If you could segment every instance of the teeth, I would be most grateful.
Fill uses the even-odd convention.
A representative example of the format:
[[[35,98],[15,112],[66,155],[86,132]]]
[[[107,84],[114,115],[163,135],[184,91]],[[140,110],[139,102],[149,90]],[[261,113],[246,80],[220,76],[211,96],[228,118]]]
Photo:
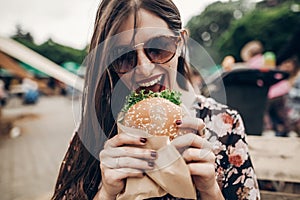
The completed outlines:
[[[149,82],[141,83],[139,83],[139,86],[144,87],[149,87],[154,85],[159,82],[162,78],[162,76],[159,77]]]

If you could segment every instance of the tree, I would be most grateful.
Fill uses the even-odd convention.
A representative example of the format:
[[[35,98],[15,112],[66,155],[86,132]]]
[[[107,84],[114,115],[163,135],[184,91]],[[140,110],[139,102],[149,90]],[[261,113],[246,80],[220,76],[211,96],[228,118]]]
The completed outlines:
[[[50,38],[50,39],[39,46],[37,50],[40,54],[48,58],[56,63],[60,65],[65,62],[70,61],[77,63],[82,63],[84,58],[86,55],[87,54],[86,49],[80,50],[76,49],[66,46],[59,44],[55,42]]]
[[[32,43],[34,42],[32,35],[31,36],[30,32],[27,32],[23,30],[21,25],[17,24],[19,25],[16,25],[16,33],[13,37],[12,35],[13,38],[17,38],[25,40]]]
[[[205,48],[215,61],[220,61],[220,52],[216,51],[217,47],[216,41],[230,26],[232,22],[240,18],[252,9],[252,4],[245,0],[240,1],[231,2],[216,2],[210,5],[199,15],[194,17],[187,23],[187,27],[190,33],[191,38],[192,38],[205,47]]]
[[[16,32],[11,38],[17,41],[36,52],[40,54],[54,62],[59,65],[60,65],[65,62],[71,61],[72,62],[78,63],[82,63],[87,53],[87,48],[80,50],[59,44],[54,41],[50,38],[47,41],[40,45],[38,45],[34,43],[34,39],[30,32],[28,32],[24,31],[20,25],[16,25]]]
[[[263,43],[265,51],[273,51],[276,55],[280,51],[288,40],[293,36],[297,29],[300,25],[300,12],[293,12],[291,8],[295,1],[287,1],[281,4],[280,4],[275,7],[269,7],[267,6],[254,10],[250,13],[249,13],[241,19],[233,22],[228,30],[216,41],[217,45],[217,51],[221,53],[219,54],[223,57],[229,54],[233,55],[240,61],[240,51],[243,46],[248,42],[252,40],[259,40]],[[299,57],[299,51],[298,54]]]
[[[241,1],[217,2],[210,5],[199,15],[194,17],[188,22],[187,27],[189,29],[191,37],[203,46],[217,63],[220,63],[223,58],[227,55],[232,55],[238,60],[240,60],[240,50],[248,41],[256,39],[262,41],[266,50],[274,51],[277,54],[283,47],[288,40],[297,41],[296,29],[299,25],[300,21],[299,16],[300,4],[300,0],[268,0],[262,1],[256,4],[252,4],[247,0],[239,0]],[[292,49],[296,49],[296,42],[285,48]],[[289,39],[294,36],[294,39]],[[283,55],[282,51],[280,54]]]

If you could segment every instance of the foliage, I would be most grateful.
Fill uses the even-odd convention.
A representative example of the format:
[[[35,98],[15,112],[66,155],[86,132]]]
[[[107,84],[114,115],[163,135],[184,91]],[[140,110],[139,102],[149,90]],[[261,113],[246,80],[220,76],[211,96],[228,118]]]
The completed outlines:
[[[16,25],[16,34],[14,36],[15,38],[22,39],[30,43],[33,43],[33,38],[30,32],[26,32],[22,29],[21,25],[17,24],[19,25]]]
[[[38,52],[42,55],[49,58],[49,59],[54,61],[55,62],[60,65],[65,62],[68,61],[70,61],[78,63],[82,63],[83,60],[86,55],[86,51],[84,50],[79,50],[56,43],[50,39],[48,41],[40,45],[38,49]]]
[[[83,60],[87,53],[87,48],[80,50],[59,44],[50,39],[42,44],[40,45],[35,44],[32,35],[28,32],[23,31],[20,26],[17,26],[17,30],[15,35],[12,36],[12,40],[13,39],[17,41],[36,52],[40,54],[54,62],[59,65],[60,65],[65,62],[69,62],[82,63]]]
[[[167,89],[160,92],[156,92],[150,91],[147,93],[146,94],[144,90],[141,90],[139,93],[133,92],[129,95],[126,98],[126,102],[122,110],[124,112],[128,111],[129,108],[139,102],[145,99],[149,98],[158,97],[166,99],[173,103],[177,105],[180,105],[181,103],[180,96],[181,98],[181,93],[176,91],[172,91]]]
[[[225,2],[216,2],[210,5],[199,15],[192,18],[187,24],[187,29],[189,30],[191,38],[195,40],[203,46],[206,47],[205,48],[215,61],[219,61],[220,57],[217,51],[216,52],[217,47],[215,42],[230,26],[232,21],[237,20],[235,19],[241,17],[250,10],[249,5],[243,1],[228,2],[224,3]]]
[[[227,55],[233,55],[238,60],[240,60],[240,51],[244,44],[255,39],[259,40],[263,43],[265,50],[272,51],[276,54],[284,45],[296,32],[297,27],[300,27],[300,12],[292,12],[291,6],[296,3],[300,6],[300,0],[277,0],[277,4],[269,4],[274,1],[263,1],[257,4],[255,10],[247,0],[238,0],[240,1],[217,2],[210,5],[199,15],[194,17],[188,22],[187,27],[189,29],[191,37],[201,44],[218,64]],[[217,31],[212,31],[212,24],[217,24],[219,28]]]
[[[293,34],[300,25],[300,14],[290,11],[291,2],[286,2],[281,5],[276,7],[266,8],[257,9],[245,16],[241,19],[233,22],[230,28],[216,42],[218,47],[217,51],[220,52],[222,57],[228,55],[232,55],[240,61],[240,51],[244,45],[248,42],[252,40],[257,40],[261,41],[264,46],[265,51],[273,51],[276,55],[284,45],[293,35]]]

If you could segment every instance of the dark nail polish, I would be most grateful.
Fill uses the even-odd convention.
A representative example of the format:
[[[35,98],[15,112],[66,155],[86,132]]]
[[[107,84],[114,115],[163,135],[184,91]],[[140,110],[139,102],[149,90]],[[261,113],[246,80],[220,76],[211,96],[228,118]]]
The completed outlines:
[[[155,151],[151,151],[151,157],[156,158],[157,156],[157,152]]]
[[[140,138],[140,142],[145,143],[147,142],[147,138]]]
[[[148,166],[153,167],[154,167],[154,162],[149,161],[148,164]]]
[[[177,125],[181,125],[182,124],[182,120],[176,120],[175,123]]]

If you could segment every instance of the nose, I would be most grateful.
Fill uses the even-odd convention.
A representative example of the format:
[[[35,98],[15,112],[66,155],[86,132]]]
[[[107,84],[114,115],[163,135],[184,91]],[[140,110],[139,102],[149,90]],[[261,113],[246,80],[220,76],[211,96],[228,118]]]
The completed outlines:
[[[138,48],[137,51],[137,64],[135,72],[136,74],[141,75],[145,77],[147,77],[151,75],[154,68],[155,68],[155,64],[150,61],[146,55],[143,49],[144,48]]]

